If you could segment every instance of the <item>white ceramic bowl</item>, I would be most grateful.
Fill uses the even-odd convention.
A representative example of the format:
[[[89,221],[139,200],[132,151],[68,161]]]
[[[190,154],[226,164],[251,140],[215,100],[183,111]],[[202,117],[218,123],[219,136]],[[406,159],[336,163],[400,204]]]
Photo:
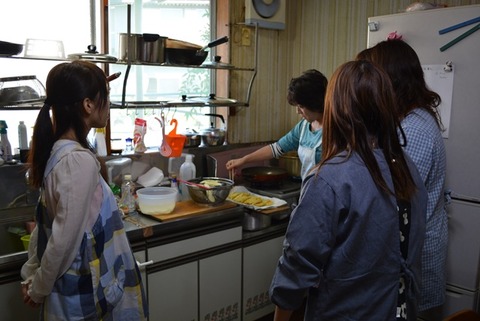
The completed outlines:
[[[168,187],[147,187],[136,190],[139,208],[141,213],[150,215],[165,214],[171,213],[174,209],[176,204],[177,194],[178,193],[176,189]]]

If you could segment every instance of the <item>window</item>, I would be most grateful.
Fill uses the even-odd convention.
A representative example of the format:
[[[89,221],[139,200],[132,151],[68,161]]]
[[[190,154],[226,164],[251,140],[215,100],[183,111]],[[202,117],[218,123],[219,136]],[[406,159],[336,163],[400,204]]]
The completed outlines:
[[[135,34],[150,33],[202,45],[208,43],[211,37],[210,22],[210,0],[187,1],[183,0],[160,0],[144,1],[138,0],[131,3],[131,33]],[[211,91],[211,70],[196,68],[180,68],[140,65],[132,65],[128,78],[128,83],[126,93],[126,101],[166,101],[179,100],[181,95],[194,96],[208,96]],[[154,118],[159,118],[162,110],[166,117],[166,133],[173,129],[169,122],[174,118],[178,121],[177,133],[183,132],[188,128],[199,130],[209,127],[210,118],[203,114],[211,112],[210,107],[180,107],[163,109],[143,108],[111,109],[111,138],[115,140],[119,139],[123,142],[126,137],[132,137],[134,120],[137,117],[147,120],[147,133],[145,137],[146,146],[160,146],[162,138],[160,123]],[[120,33],[127,33],[127,5],[120,0],[111,0],[109,4],[109,46],[111,54],[120,58],[119,47]],[[111,101],[122,102],[123,77],[116,81],[111,83]],[[125,66],[119,65],[111,65],[111,73],[119,71],[125,72]]]
[[[61,41],[65,58],[68,54],[84,52],[89,44],[94,44],[101,49],[102,37],[101,16],[104,10],[102,6],[103,0],[52,0],[46,1],[25,0],[21,1],[0,1],[0,40],[24,44],[27,39],[44,39],[52,41],[46,43],[54,45]],[[128,0],[132,8],[132,33],[154,33],[171,38],[187,41],[202,45],[207,43],[211,38],[210,22],[211,16],[210,0]],[[213,82],[211,69],[165,67],[140,65],[132,67],[129,74],[126,93],[128,100],[136,101],[145,100],[177,100],[183,94],[190,96],[208,96]],[[159,117],[161,110],[149,108],[111,109],[111,137],[123,147],[124,139],[133,135],[135,117],[147,119],[147,132],[145,139],[147,147],[157,148],[161,142],[161,127],[154,117]],[[44,85],[49,70],[60,61],[0,58],[0,77],[35,75]],[[213,112],[209,107],[180,107],[163,110],[167,118],[167,133],[174,127],[169,125],[172,118],[176,118],[178,122],[177,132],[181,133],[187,128],[198,130],[209,127],[210,118],[203,114]],[[127,32],[127,0],[109,0],[108,7],[109,55],[119,57],[118,48],[119,34]],[[18,147],[17,127],[19,120],[24,120],[27,126],[28,135],[32,134],[38,110],[20,111],[0,110],[0,119],[7,120],[9,137],[13,149]],[[109,64],[109,73],[122,72],[122,77],[111,83],[111,101],[121,101],[126,65]],[[41,46],[42,52],[49,48]]]
[[[84,52],[89,44],[99,44],[101,37],[95,21],[100,21],[98,16],[90,17],[91,7],[97,14],[102,11],[98,8],[100,1],[70,0],[51,0],[47,1],[29,0],[20,1],[0,1],[0,40],[26,45],[29,40],[28,54],[36,56],[56,56],[61,55],[66,56],[71,53]],[[0,78],[7,77],[34,75],[45,85],[47,75],[51,68],[60,62],[53,61],[0,58]],[[0,119],[6,120],[8,127],[8,135],[14,154],[18,144],[17,126],[20,120],[24,120],[27,127],[27,135],[32,136],[33,128],[38,112],[37,110],[23,111],[0,110]],[[24,51],[19,55],[23,56],[27,51],[24,45]]]

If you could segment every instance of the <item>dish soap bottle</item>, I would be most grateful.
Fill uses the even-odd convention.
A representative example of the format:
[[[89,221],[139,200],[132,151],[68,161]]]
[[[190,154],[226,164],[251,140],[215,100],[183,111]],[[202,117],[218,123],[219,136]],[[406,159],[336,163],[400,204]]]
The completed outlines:
[[[196,168],[193,162],[193,155],[189,154],[186,154],[185,162],[180,166],[179,174],[179,178],[184,181],[187,181],[196,177]],[[188,200],[191,199],[190,194],[189,196],[188,188],[186,184],[182,182],[181,181],[179,185],[180,187],[180,192],[182,201]]]
[[[120,208],[123,212],[124,214],[128,214],[134,212],[136,207],[135,206],[135,200],[133,195],[134,191],[134,184],[133,182],[130,174],[125,174],[124,177],[121,187],[121,193]]]
[[[11,161],[13,157],[12,156],[12,151],[10,143],[8,139],[7,133],[7,129],[8,127],[5,120],[0,120],[0,155],[3,159],[5,161]]]

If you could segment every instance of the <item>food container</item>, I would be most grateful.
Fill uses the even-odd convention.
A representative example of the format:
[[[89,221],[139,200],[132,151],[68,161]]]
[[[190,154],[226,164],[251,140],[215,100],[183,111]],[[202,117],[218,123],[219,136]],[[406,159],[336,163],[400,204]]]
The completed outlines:
[[[185,184],[187,185],[190,196],[196,203],[212,205],[216,205],[220,204],[224,202],[228,196],[234,184],[233,181],[228,179],[215,177],[198,177],[187,181],[197,184],[202,184],[202,181],[208,180],[211,181],[216,181],[221,185],[213,187],[209,189],[203,188],[193,185]]]
[[[168,187],[146,187],[137,190],[137,199],[139,208],[141,213],[150,215],[165,214],[171,213],[175,208],[178,193],[177,189],[172,188]]]
[[[245,211],[243,221],[243,229],[247,231],[254,231],[266,228],[270,226],[271,226],[271,216],[254,211]]]
[[[289,176],[293,178],[300,178],[301,176],[301,163],[299,159],[298,154],[295,150],[291,152],[285,153],[284,155],[280,156],[279,161],[279,167],[283,168],[287,171]]]

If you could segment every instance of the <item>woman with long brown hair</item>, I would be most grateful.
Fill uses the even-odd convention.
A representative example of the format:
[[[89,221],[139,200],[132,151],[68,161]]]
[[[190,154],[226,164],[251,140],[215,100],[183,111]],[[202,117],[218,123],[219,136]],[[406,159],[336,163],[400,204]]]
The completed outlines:
[[[399,124],[394,112],[395,101],[392,87],[387,74],[370,62],[354,61],[340,66],[328,84],[325,104],[322,160],[315,172],[304,183],[300,200],[292,215],[286,234],[283,254],[279,261],[270,290],[271,299],[276,305],[275,321],[288,320],[291,312],[300,306],[305,295],[307,299],[305,320],[416,320],[416,288],[419,282],[421,253],[424,235],[425,218],[422,214],[426,205],[426,193],[419,175],[413,163],[404,153],[398,139],[397,128]]]
[[[427,86],[419,58],[414,49],[406,41],[393,39],[381,42],[359,53],[356,58],[372,61],[377,64],[387,72],[393,85],[397,100],[396,109],[404,136],[404,149],[414,162],[422,178],[428,194],[428,202],[426,212],[426,235],[422,258],[422,275],[421,296],[419,309],[422,313],[422,319],[431,320],[439,320],[441,316],[441,307],[445,300],[446,288],[446,262],[448,238],[448,220],[445,205],[446,153],[442,133],[443,128],[439,114],[438,108],[441,102],[441,97]]]

